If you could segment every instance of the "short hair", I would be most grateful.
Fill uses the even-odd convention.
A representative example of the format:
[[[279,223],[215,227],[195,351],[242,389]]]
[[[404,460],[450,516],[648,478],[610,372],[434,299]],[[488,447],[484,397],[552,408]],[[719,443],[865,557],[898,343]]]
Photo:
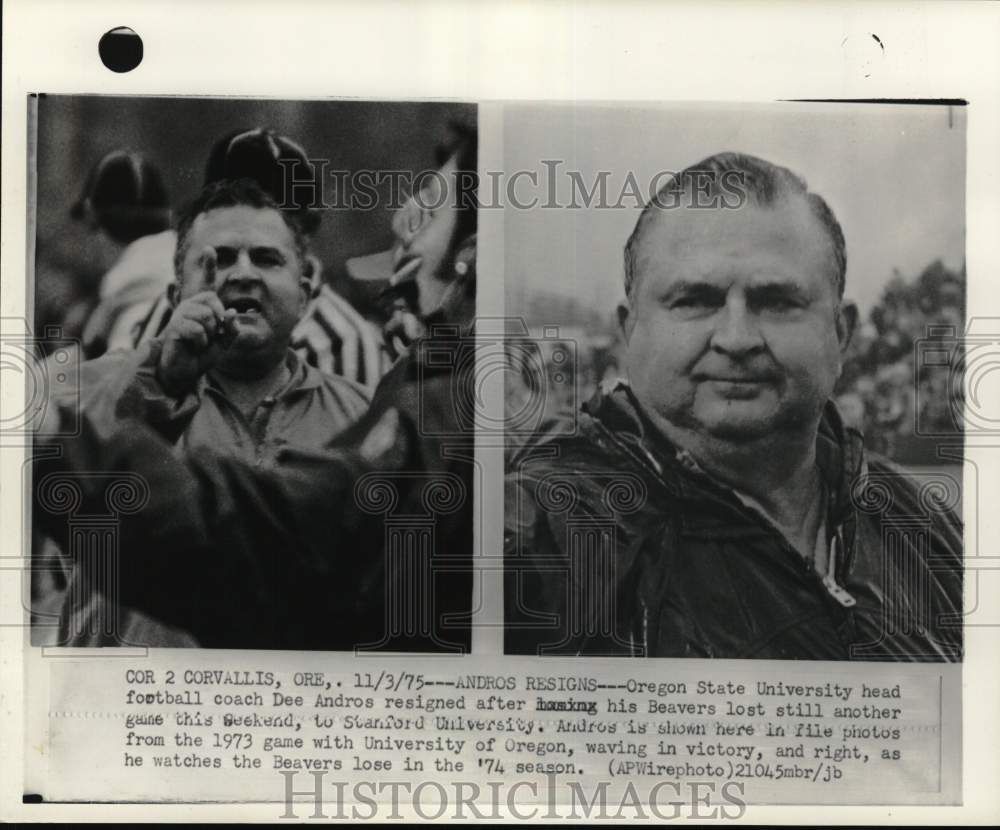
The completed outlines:
[[[120,244],[128,244],[144,236],[159,233],[168,229],[171,223],[171,213],[166,189],[159,170],[141,154],[116,149],[102,157],[90,171],[81,196],[71,208],[70,215],[79,220],[89,215],[93,216],[98,226]]]
[[[835,283],[839,298],[843,297],[846,278],[846,252],[843,231],[831,208],[821,196],[808,190],[805,179],[789,169],[750,155],[732,152],[723,152],[711,156],[672,176],[643,209],[625,247],[625,288],[627,296],[631,297],[636,282],[638,250],[643,233],[657,211],[670,209],[679,194],[691,195],[696,186],[700,191],[707,185],[707,195],[716,197],[733,196],[723,186],[726,179],[737,178],[745,198],[757,206],[768,207],[783,199],[798,197],[804,200],[829,237],[835,274]]]
[[[295,212],[280,209],[277,203],[255,180],[245,178],[233,180],[221,180],[206,185],[196,198],[181,212],[177,224],[177,239],[174,260],[174,270],[178,280],[182,277],[191,229],[197,217],[216,209],[241,206],[263,209],[272,209],[280,215],[292,234],[299,264],[305,274],[307,267],[308,243],[306,234]]]

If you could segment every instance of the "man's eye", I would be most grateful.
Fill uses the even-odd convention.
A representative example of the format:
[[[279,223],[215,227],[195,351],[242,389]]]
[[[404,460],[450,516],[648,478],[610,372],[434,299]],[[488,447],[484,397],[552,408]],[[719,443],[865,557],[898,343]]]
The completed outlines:
[[[219,248],[216,253],[217,255],[217,264],[219,268],[227,268],[232,266],[236,260],[236,253],[234,250],[225,248]]]
[[[276,267],[281,265],[283,261],[282,257],[275,252],[255,252],[253,256],[253,260],[256,265],[264,267]]]
[[[684,296],[674,299],[670,304],[670,308],[685,310],[692,310],[709,309],[717,305],[707,297],[695,296]]]
[[[782,313],[787,312],[799,307],[800,304],[789,298],[783,298],[778,297],[774,298],[770,298],[761,303],[761,310]]]

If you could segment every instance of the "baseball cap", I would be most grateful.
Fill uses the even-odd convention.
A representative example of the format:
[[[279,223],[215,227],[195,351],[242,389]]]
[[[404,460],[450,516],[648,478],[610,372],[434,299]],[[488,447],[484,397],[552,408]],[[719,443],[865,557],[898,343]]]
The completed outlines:
[[[130,242],[138,238],[164,230],[170,226],[171,217],[166,190],[161,176],[156,167],[139,154],[117,149],[103,156],[90,171],[80,197],[71,208],[71,216],[76,219],[82,219],[89,214],[94,216],[99,225],[119,241]]]
[[[315,203],[319,205],[322,199],[321,181],[304,148],[293,140],[268,128],[257,127],[249,130],[240,130],[226,135],[213,146],[207,162],[205,180],[206,185],[216,181],[246,178],[256,181],[282,208],[298,215],[303,231],[311,236],[320,225],[321,213],[309,207]]]

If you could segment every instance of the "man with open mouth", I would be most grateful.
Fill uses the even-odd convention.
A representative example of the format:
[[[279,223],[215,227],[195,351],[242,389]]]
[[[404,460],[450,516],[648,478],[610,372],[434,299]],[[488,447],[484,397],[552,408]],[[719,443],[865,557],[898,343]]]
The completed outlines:
[[[254,180],[242,179],[209,184],[180,218],[174,263],[176,280],[168,289],[173,311],[161,335],[132,352],[114,352],[81,366],[80,390],[82,411],[100,437],[110,436],[125,419],[142,421],[174,446],[176,453],[190,456],[201,452],[224,453],[256,468],[279,468],[281,450],[290,445],[322,451],[369,407],[364,388],[342,377],[325,374],[310,366],[290,347],[292,332],[310,300],[310,281],[306,275],[307,241],[294,213],[282,210]],[[135,610],[117,607],[115,600],[78,585],[71,589],[63,612],[61,644],[178,646],[195,644],[186,632],[172,629]]]
[[[45,411],[50,423],[39,428],[40,443],[59,450],[39,455],[34,467],[36,523],[61,541],[68,533],[65,511],[49,497],[51,487],[68,480],[79,495],[78,509],[88,514],[104,505],[108,481],[141,479],[147,487],[117,524],[115,562],[73,549],[77,570],[95,583],[110,574],[120,602],[190,634],[187,642],[156,640],[157,645],[196,645],[204,647],[459,652],[471,649],[471,621],[475,434],[468,404],[474,399],[476,258],[476,134],[464,129],[438,154],[442,169],[468,192],[457,212],[444,204],[431,208],[433,193],[408,202],[406,234],[396,228],[397,248],[374,258],[379,266],[420,260],[421,269],[395,287],[415,283],[412,312],[427,333],[412,343],[379,382],[366,413],[323,448],[322,436],[300,435],[259,465],[248,451],[251,435],[234,452],[196,444],[192,429],[180,437],[197,451],[178,453],[149,431],[149,424],[169,424],[193,394],[202,394],[199,416],[225,420],[244,404],[252,428],[269,425],[280,442],[286,432],[274,427],[294,417],[307,422],[312,415],[277,409],[302,391],[282,373],[281,349],[302,301],[294,280],[297,236],[288,237],[263,204],[207,196],[180,226],[174,312],[144,365],[143,382],[160,396],[145,398],[141,389],[118,395],[117,419],[97,419],[86,401],[78,435],[56,425],[76,414],[58,405]],[[151,638],[127,624],[117,642],[106,636],[98,645],[148,644]],[[394,284],[383,269],[371,268],[372,277]],[[152,404],[136,415],[134,397]],[[110,614],[101,621],[114,629],[116,619]],[[316,403],[308,394],[302,399],[304,409]],[[76,617],[92,627],[94,615]]]

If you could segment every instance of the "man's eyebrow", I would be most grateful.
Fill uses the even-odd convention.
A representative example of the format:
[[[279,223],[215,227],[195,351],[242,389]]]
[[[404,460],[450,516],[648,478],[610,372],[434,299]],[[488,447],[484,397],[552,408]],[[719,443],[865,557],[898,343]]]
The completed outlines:
[[[712,297],[726,294],[725,288],[706,281],[690,280],[678,280],[670,285],[661,295],[661,299],[669,299],[681,295],[712,296]]]
[[[807,300],[810,296],[799,283],[789,280],[770,280],[765,282],[750,285],[747,289],[747,295],[752,298],[780,297],[794,299]]]
[[[285,257],[284,252],[278,246],[265,246],[253,246],[250,250],[251,256],[258,255],[270,255],[272,254],[280,257],[284,259]]]

